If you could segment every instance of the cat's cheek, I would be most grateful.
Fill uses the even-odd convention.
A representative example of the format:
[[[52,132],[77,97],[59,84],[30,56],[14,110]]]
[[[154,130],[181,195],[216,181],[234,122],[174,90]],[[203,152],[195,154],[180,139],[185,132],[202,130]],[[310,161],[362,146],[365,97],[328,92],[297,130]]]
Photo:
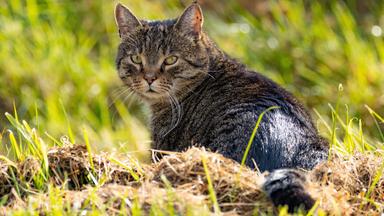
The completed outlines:
[[[132,78],[128,77],[130,78],[128,78],[124,80],[122,80],[124,84],[125,85],[130,88],[134,87],[133,86],[133,82]]]
[[[178,65],[176,66],[172,66],[174,67],[169,68],[166,70],[167,74],[173,75],[182,73],[183,71],[183,67],[182,67]]]
[[[125,63],[127,64],[122,65],[118,70],[118,74],[121,80],[125,82],[126,80],[135,76],[139,73],[139,68],[134,65]]]
[[[129,74],[126,69],[120,68],[118,71],[118,75],[120,79],[124,80],[125,78],[129,77]]]

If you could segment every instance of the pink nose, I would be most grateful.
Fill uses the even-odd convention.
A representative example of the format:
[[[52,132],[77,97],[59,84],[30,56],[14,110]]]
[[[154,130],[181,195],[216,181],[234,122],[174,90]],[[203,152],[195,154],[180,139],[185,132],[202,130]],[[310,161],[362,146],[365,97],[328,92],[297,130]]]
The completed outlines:
[[[158,78],[154,75],[146,75],[148,74],[144,75],[144,79],[146,80],[149,85],[150,85]]]

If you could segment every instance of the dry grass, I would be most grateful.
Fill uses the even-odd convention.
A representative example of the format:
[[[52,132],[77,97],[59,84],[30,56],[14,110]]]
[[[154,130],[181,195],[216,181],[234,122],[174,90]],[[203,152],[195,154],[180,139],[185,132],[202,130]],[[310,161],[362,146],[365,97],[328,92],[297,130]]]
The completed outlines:
[[[357,153],[352,156],[348,156],[334,155],[333,159],[326,163],[319,165],[310,173],[312,181],[312,183],[318,192],[317,196],[319,197],[321,207],[330,212],[341,211],[339,213],[361,215],[380,215],[384,210],[384,174],[383,176],[384,161],[383,156],[378,153],[366,152],[365,154]]]
[[[172,204],[173,210],[178,213],[186,213],[189,206],[201,206],[205,200],[204,196],[191,195],[188,191],[179,190],[171,192],[173,196],[169,196],[169,190],[162,188],[155,184],[146,182],[141,184],[138,186],[129,185],[107,184],[98,188],[91,187],[89,186],[82,190],[58,190],[56,196],[60,197],[68,208],[64,210],[71,213],[91,212],[96,209],[101,210],[109,214],[118,214],[127,209],[139,208],[141,213],[149,214],[153,208],[157,208],[157,212],[168,212],[168,204]],[[12,203],[12,208],[26,208],[31,205],[36,206],[39,212],[53,212],[54,206],[51,205],[50,197],[49,193],[40,193],[40,194],[29,196],[24,200],[18,199],[17,202]]]
[[[42,212],[51,212],[54,207],[50,201],[52,193],[61,198],[67,212],[78,212],[104,208],[105,213],[116,214],[129,208],[131,214],[135,209],[148,215],[151,211],[168,213],[172,211],[179,214],[187,214],[191,208],[199,208],[203,211],[213,212],[213,206],[216,201],[222,213],[230,214],[251,215],[256,213],[275,214],[277,210],[260,189],[260,184],[263,180],[263,175],[241,166],[237,163],[218,154],[207,152],[203,149],[192,148],[186,152],[170,154],[150,166],[139,166],[132,163],[117,164],[110,161],[107,154],[91,156],[94,163],[90,163],[89,154],[84,146],[76,146],[54,148],[48,151],[48,174],[45,180],[47,187],[40,188],[35,184],[43,171],[41,162],[30,157],[17,165],[5,159],[0,163],[0,197],[9,196],[3,211],[34,206],[35,210]],[[335,154],[331,161],[321,164],[308,174],[311,180],[309,189],[319,202],[319,209],[331,214],[379,215],[383,211],[384,193],[383,158],[371,153],[344,157]],[[202,158],[206,163],[216,200],[211,199],[207,174]]]
[[[262,182],[262,175],[247,168],[241,166],[237,163],[219,154],[210,153],[197,148],[190,148],[187,152],[172,154],[165,157],[153,166],[152,177],[151,179],[156,182],[162,182],[163,175],[175,190],[187,190],[196,195],[209,195],[208,184],[203,164],[202,159],[205,158],[207,166],[217,200],[221,210],[225,212],[236,210],[237,213],[244,214],[253,214],[256,208],[259,213],[267,213],[273,211],[272,204],[267,198],[261,190],[259,182]]]

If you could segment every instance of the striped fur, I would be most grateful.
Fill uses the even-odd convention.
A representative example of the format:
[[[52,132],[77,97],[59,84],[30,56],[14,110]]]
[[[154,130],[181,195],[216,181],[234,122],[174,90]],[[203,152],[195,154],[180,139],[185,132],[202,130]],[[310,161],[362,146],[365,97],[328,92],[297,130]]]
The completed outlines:
[[[116,62],[120,77],[127,86],[150,105],[152,112],[151,127],[153,139],[152,148],[157,149],[175,151],[182,151],[191,146],[203,146],[213,151],[217,151],[227,157],[240,162],[242,158],[253,129],[259,116],[263,111],[272,106],[280,107],[270,111],[264,115],[245,164],[252,168],[256,165],[261,171],[285,168],[297,168],[310,169],[327,158],[328,144],[325,139],[319,136],[310,116],[303,106],[289,93],[271,80],[256,72],[250,70],[240,63],[221,51],[209,38],[204,32],[200,32],[198,25],[202,25],[202,14],[200,8],[197,4],[192,4],[179,19],[151,22],[142,20],[137,28],[130,31],[126,34],[121,35],[122,41],[119,47]],[[170,66],[165,66],[162,62],[168,55],[175,55],[179,58],[177,64]],[[152,87],[143,80],[144,73],[154,73],[157,78]],[[144,62],[140,65],[132,63],[129,59],[130,55],[140,54]],[[290,171],[279,170],[279,177],[283,173],[292,176]],[[276,194],[276,187],[264,186],[269,189]],[[277,185],[275,177],[275,181],[267,181],[268,184]],[[194,15],[201,15],[199,21]],[[279,193],[280,204],[283,196]],[[275,176],[272,172],[271,178]]]

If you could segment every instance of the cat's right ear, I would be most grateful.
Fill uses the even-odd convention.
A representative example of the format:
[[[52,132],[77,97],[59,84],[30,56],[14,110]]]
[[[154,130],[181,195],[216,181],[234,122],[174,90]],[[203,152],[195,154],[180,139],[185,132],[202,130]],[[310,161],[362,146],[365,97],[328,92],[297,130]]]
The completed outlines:
[[[133,32],[138,28],[142,26],[140,22],[127,7],[119,3],[118,3],[115,8],[115,15],[116,23],[119,29],[119,34],[121,39],[122,38],[128,35]]]
[[[194,1],[190,6],[186,8],[182,15],[180,16],[175,25],[177,29],[178,29],[185,34],[191,36],[195,39],[200,39],[202,33],[203,19],[203,14],[201,9],[198,3]]]

